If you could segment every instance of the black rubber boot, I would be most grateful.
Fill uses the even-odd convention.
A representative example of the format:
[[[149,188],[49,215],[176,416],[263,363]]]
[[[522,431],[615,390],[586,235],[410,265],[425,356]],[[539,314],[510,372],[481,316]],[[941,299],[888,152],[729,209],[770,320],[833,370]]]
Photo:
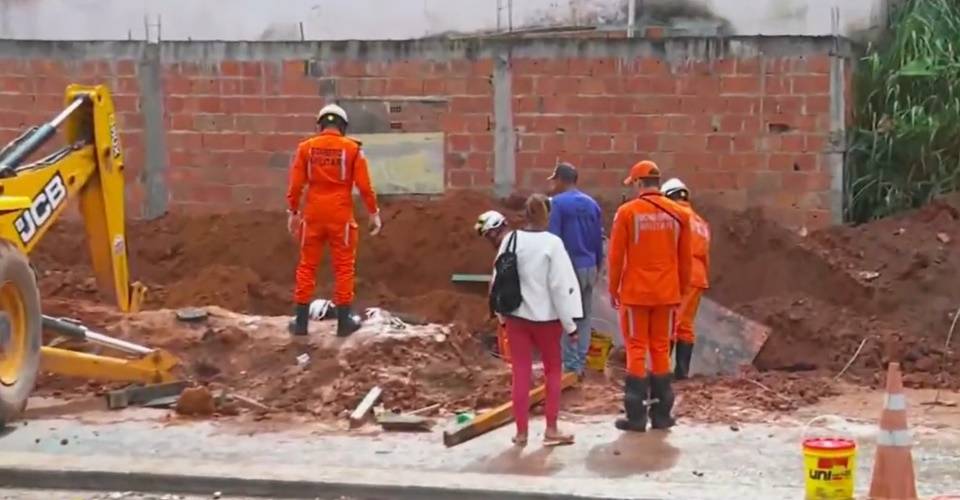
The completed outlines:
[[[352,307],[349,305],[340,305],[336,307],[337,321],[337,337],[346,337],[357,331],[361,326],[360,318],[353,314]]]
[[[295,307],[295,312],[294,319],[289,322],[289,329],[290,333],[295,336],[304,336],[308,335],[309,309],[309,304],[297,304]]]
[[[654,375],[650,377],[650,382],[651,398],[659,400],[650,406],[650,412],[651,428],[656,429],[669,429],[675,425],[675,421],[671,415],[675,399],[675,396],[671,387],[672,381],[672,374],[666,374],[664,375]]]
[[[690,365],[694,346],[692,343],[678,342],[676,345],[676,362],[674,376],[676,380],[683,380],[689,378]]]
[[[648,409],[644,403],[648,399],[649,385],[649,378],[642,378],[628,375],[625,380],[624,393],[624,405],[626,418],[620,418],[615,421],[616,428],[622,431],[639,432],[645,432],[647,427]]]

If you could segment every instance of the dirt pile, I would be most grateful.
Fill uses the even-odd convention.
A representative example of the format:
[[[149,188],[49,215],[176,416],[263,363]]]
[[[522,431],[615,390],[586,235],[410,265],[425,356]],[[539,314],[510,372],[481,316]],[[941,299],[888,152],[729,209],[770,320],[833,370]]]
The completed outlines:
[[[149,308],[212,305],[255,314],[288,314],[297,254],[296,244],[286,231],[286,220],[283,212],[245,212],[226,215],[189,216],[169,215],[155,221],[135,221],[128,224],[131,275],[149,286],[148,304]],[[385,200],[382,208],[385,227],[380,238],[362,237],[358,254],[356,287],[359,306],[375,305],[420,315],[431,321],[449,322],[459,320],[475,326],[485,323],[487,316],[482,285],[454,286],[449,279],[453,273],[489,273],[495,251],[471,230],[477,215],[495,204],[484,195],[467,193],[436,200]],[[63,221],[43,240],[34,260],[40,269],[45,297],[95,299],[97,295],[80,224]],[[331,297],[332,285],[328,264],[321,268],[317,297]]]
[[[757,369],[793,372],[821,371],[833,377],[846,368],[844,378],[869,384],[877,382],[885,360],[898,359],[904,363],[907,385],[960,387],[960,365],[949,362],[953,355],[946,343],[955,311],[960,305],[955,286],[960,278],[960,223],[956,206],[943,200],[919,211],[858,227],[839,227],[802,236],[768,221],[758,209],[740,213],[703,208],[713,230],[711,298],[774,328],[774,333],[755,361]],[[156,308],[211,304],[254,314],[287,314],[297,250],[285,227],[284,213],[249,212],[226,215],[189,216],[171,215],[155,221],[130,223],[129,235],[132,275],[149,285],[148,306]],[[471,230],[477,214],[498,204],[481,194],[460,194],[435,200],[385,200],[383,208],[385,228],[381,238],[362,237],[357,266],[358,306],[375,305],[439,322],[462,322],[465,331],[489,330],[483,285],[454,286],[449,279],[452,273],[489,273],[494,250]],[[98,298],[79,225],[63,222],[43,241],[35,259],[39,267],[45,300]],[[289,400],[323,398],[324,394],[298,394],[295,387],[310,386],[310,376],[323,377],[324,369],[315,374],[288,374],[276,391],[292,393]],[[263,369],[269,362],[292,367],[296,355],[282,350],[237,364],[236,371]],[[464,379],[469,368],[438,363],[436,368],[452,380]],[[421,377],[423,385],[410,391],[430,391],[432,373],[390,374],[394,377]],[[317,296],[330,297],[330,270],[323,266]],[[413,351],[406,362],[396,358],[397,366],[414,366],[423,361]],[[362,391],[361,384],[350,385],[348,376],[336,392]],[[198,351],[200,358],[222,356],[222,351]],[[609,221],[617,203],[603,203]],[[348,372],[338,363],[333,381]],[[782,384],[786,391],[799,394],[796,384]],[[241,335],[219,332],[210,343],[224,335]]]
[[[803,236],[766,221],[758,210],[737,215],[720,211],[708,212],[714,233],[712,290],[710,296],[721,303],[773,327],[774,333],[754,362],[759,369],[797,371],[823,369],[838,374],[856,356],[844,375],[850,379],[874,385],[880,381],[882,368],[888,360],[903,361],[908,386],[960,387],[960,368],[953,363],[945,342],[960,301],[955,288],[960,276],[960,223],[957,209],[951,203],[939,202],[920,210],[857,227],[836,227]]]

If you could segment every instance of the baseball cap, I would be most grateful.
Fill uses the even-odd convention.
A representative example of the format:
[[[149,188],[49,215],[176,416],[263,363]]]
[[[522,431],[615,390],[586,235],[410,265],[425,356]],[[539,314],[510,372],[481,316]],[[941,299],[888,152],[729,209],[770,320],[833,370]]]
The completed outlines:
[[[548,180],[558,179],[573,182],[577,181],[578,177],[577,169],[571,164],[566,162],[562,162],[557,165]]]
[[[660,171],[657,165],[653,161],[645,160],[637,163],[631,167],[628,177],[624,178],[623,185],[629,185],[641,179],[658,178],[661,176]]]

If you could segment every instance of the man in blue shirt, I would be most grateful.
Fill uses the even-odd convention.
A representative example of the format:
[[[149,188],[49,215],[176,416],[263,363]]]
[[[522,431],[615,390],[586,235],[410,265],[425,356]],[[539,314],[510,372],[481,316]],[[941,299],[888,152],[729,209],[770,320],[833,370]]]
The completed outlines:
[[[576,321],[578,327],[575,339],[566,339],[563,343],[563,356],[565,371],[577,373],[582,378],[591,338],[591,309],[593,289],[598,280],[604,259],[603,252],[603,221],[600,207],[594,199],[577,189],[578,172],[574,166],[568,163],[559,163],[548,180],[552,181],[554,195],[551,200],[549,231],[561,238],[572,262],[578,278],[582,295],[584,317]]]

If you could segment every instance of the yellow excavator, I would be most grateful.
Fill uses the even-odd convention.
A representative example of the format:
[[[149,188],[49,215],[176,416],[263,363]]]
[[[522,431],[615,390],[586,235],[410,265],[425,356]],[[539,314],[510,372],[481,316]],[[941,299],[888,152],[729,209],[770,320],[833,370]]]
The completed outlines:
[[[111,94],[105,86],[69,85],[65,93],[65,108],[53,120],[28,130],[0,151],[0,426],[22,414],[40,372],[97,380],[154,383],[171,381],[178,360],[166,351],[149,348],[94,332],[73,320],[43,316],[36,274],[27,257],[74,198],[79,202],[95,276],[100,289],[113,296],[122,312],[138,312],[146,291],[143,285],[130,282],[125,233],[124,195],[124,162]],[[115,357],[42,345],[44,330],[70,340],[72,344],[87,343],[125,354]],[[60,130],[66,140],[66,145],[36,161],[28,162],[29,158],[52,140]]]

